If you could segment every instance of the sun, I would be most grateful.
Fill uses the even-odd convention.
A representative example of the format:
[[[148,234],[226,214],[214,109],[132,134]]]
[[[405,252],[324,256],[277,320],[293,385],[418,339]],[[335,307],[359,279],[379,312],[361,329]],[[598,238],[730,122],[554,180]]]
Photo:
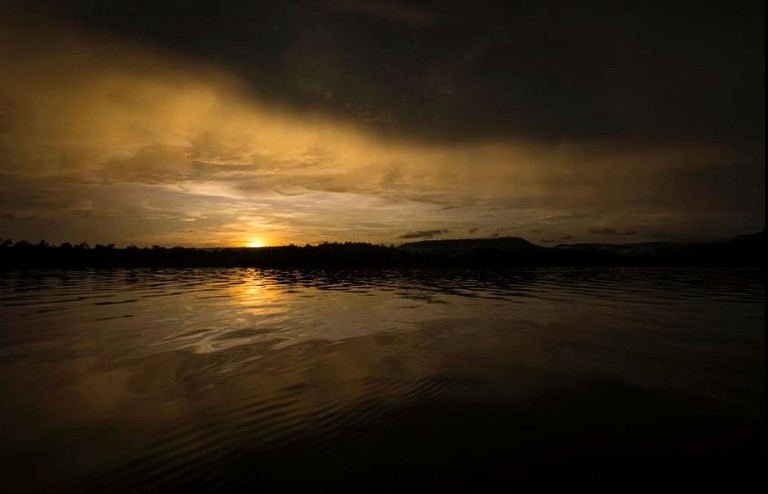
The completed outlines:
[[[253,248],[259,248],[264,246],[264,243],[260,241],[249,241],[248,243],[247,241],[247,246]]]

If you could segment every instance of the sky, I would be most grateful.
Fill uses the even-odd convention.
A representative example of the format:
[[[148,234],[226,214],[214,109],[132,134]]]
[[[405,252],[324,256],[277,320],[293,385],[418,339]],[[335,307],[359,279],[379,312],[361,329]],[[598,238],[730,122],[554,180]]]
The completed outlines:
[[[329,241],[358,241],[391,244],[427,239],[520,236],[542,245],[587,242],[617,243],[712,239],[765,229],[764,1],[641,1],[636,2],[300,0],[272,1],[43,0],[31,2],[0,1],[0,238],[138,245],[232,246],[302,244]]]

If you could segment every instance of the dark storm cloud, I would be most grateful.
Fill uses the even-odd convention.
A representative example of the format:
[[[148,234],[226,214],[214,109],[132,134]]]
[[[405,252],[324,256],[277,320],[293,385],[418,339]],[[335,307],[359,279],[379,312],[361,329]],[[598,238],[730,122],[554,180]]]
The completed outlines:
[[[434,17],[427,11],[393,1],[387,0],[335,0],[328,3],[339,9],[351,12],[357,12],[377,17],[395,23],[413,26],[424,26],[434,23]]]
[[[598,227],[594,228],[591,228],[590,231],[591,234],[602,235],[612,235],[617,233],[617,230],[615,228],[607,227]]]
[[[590,229],[590,233],[596,235],[607,235],[630,236],[634,236],[638,234],[638,231],[635,229],[627,229],[617,230],[616,228],[608,227],[596,227]]]
[[[353,239],[392,242],[394,232],[450,228],[452,232],[499,233],[498,225],[515,224],[515,233],[538,229],[547,238],[611,227],[599,240],[649,239],[649,232],[668,232],[678,238],[729,235],[764,229],[765,201],[763,8],[761,3],[689,3],[482,2],[353,0],[184,2],[63,0],[0,2],[0,210],[17,218],[0,217],[0,230],[17,238],[58,240],[78,237],[107,242],[242,244]]]
[[[408,232],[398,237],[400,239],[415,239],[419,238],[430,239],[450,232],[446,229],[434,229],[432,230],[420,230],[416,231]]]
[[[314,109],[362,123],[377,131],[434,139],[506,138],[512,135],[537,138],[630,137],[655,139],[758,138],[764,127],[764,3],[760,1],[722,2],[522,2],[494,1],[475,3],[450,1],[386,2],[382,0],[272,1],[225,0],[206,2],[136,0],[120,2],[48,0],[40,7],[90,30],[125,37],[197,60],[213,62],[240,76],[257,96],[299,109]]]

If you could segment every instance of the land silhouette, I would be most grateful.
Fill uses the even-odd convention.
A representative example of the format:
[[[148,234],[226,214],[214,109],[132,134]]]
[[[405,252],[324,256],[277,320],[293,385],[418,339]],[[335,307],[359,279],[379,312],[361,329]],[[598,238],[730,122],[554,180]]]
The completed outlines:
[[[482,239],[428,240],[406,243],[399,246],[388,246],[357,242],[323,243],[317,245],[249,248],[135,247],[118,248],[113,244],[91,246],[87,243],[54,245],[44,241],[37,242],[0,240],[0,268],[166,267],[262,267],[266,268],[317,267],[475,267],[592,266],[645,266],[764,267],[765,231],[717,241],[692,243],[661,242],[621,244],[601,244],[597,243],[563,244],[552,247],[540,246],[518,237],[509,237]]]

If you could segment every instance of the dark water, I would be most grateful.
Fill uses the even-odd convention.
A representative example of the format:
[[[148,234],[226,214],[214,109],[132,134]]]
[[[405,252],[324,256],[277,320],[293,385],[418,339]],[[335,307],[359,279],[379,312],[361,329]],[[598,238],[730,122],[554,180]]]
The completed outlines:
[[[600,490],[621,491],[711,490],[725,492],[756,490],[763,481],[765,284],[763,270],[579,269],[433,272],[425,271],[330,272],[207,269],[19,272],[0,273],[0,460],[6,492],[167,491],[180,488],[205,490],[398,492],[439,486],[500,491]]]

